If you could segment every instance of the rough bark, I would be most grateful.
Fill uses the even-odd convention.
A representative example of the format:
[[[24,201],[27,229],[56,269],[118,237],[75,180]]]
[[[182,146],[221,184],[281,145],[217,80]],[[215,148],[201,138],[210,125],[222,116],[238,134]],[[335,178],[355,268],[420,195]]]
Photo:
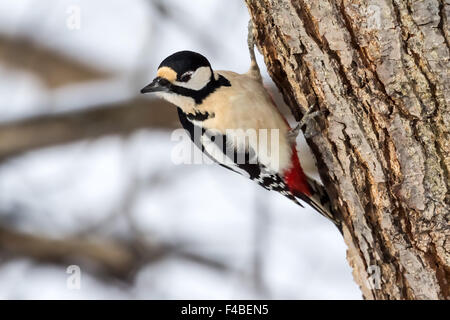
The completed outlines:
[[[321,110],[321,115],[310,122],[311,137],[307,139],[316,157],[321,177],[334,204],[343,215],[344,238],[348,247],[347,258],[353,269],[354,278],[366,299],[450,299],[450,230],[449,226],[450,210],[449,176],[450,164],[450,90],[449,31],[450,2],[446,0],[246,0],[254,24],[257,43],[272,78],[282,92],[295,117],[299,119],[308,107],[314,104]],[[371,287],[371,279],[380,285]]]

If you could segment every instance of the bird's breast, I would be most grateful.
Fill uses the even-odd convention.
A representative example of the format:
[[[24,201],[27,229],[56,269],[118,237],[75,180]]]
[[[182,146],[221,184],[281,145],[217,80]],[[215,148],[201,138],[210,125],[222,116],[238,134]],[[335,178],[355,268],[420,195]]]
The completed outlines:
[[[259,161],[274,172],[281,172],[290,168],[292,149],[287,137],[289,128],[286,122],[276,108],[262,84],[247,76],[229,72],[223,72],[223,76],[230,80],[231,86],[220,88],[204,100],[202,104],[195,107],[199,112],[213,114],[213,117],[194,122],[207,130],[218,132],[227,136],[227,141],[240,150],[251,148],[257,155]]]

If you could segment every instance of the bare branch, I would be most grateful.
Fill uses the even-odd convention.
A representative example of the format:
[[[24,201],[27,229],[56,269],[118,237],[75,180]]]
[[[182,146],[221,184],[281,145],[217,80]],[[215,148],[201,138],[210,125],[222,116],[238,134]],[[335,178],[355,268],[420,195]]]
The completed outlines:
[[[225,264],[190,251],[180,246],[164,244],[151,244],[141,241],[137,242],[133,239],[123,239],[89,238],[71,237],[60,239],[51,239],[46,236],[21,233],[4,227],[0,227],[0,248],[2,258],[27,257],[38,263],[49,263],[67,266],[73,264],[79,265],[100,278],[113,278],[130,282],[141,267],[146,264],[155,262],[170,256],[176,256],[214,269],[229,270],[229,266]]]
[[[17,37],[11,38],[4,36],[0,36],[0,62],[8,66],[24,71],[33,73],[42,79],[48,88],[55,88],[73,83],[94,80],[98,80],[111,77],[111,74],[86,65],[71,58],[65,56],[61,53],[55,51],[44,47],[39,44],[33,43],[27,39]]]
[[[173,128],[176,123],[176,111],[172,106],[162,101],[153,101],[142,99],[137,99],[111,106],[106,106],[69,113],[41,116],[12,123],[0,124],[0,159],[4,159],[30,150],[74,141],[82,139],[95,138],[103,135],[114,134],[125,134],[138,129],[147,128]]]

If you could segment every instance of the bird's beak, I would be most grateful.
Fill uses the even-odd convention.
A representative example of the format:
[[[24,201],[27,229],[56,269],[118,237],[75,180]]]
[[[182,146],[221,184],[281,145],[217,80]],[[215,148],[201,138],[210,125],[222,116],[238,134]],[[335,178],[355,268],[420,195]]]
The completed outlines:
[[[159,77],[156,77],[150,84],[143,88],[140,92],[144,94],[144,93],[163,92],[168,92],[170,89],[170,83],[167,79]]]

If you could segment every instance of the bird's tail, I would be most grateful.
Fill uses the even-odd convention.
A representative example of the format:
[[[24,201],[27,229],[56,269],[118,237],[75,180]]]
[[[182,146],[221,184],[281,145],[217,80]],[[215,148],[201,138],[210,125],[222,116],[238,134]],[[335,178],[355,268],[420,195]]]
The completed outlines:
[[[299,198],[305,202],[317,211],[322,215],[333,222],[342,234],[342,228],[341,221],[338,214],[334,211],[332,207],[331,202],[326,192],[324,187],[313,179],[308,177],[307,179],[312,193],[309,197],[303,194],[295,195]]]

